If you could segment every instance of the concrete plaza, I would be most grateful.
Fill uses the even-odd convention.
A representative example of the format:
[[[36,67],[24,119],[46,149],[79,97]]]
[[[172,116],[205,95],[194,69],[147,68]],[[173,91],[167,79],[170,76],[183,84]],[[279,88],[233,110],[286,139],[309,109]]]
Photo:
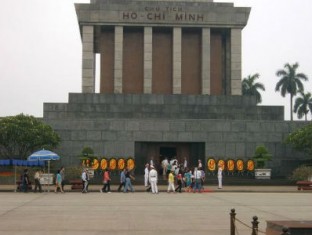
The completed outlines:
[[[278,186],[269,190],[265,187],[253,188],[259,190],[240,192],[232,186],[232,190],[216,191],[205,193],[182,193],[170,194],[163,192],[156,195],[144,192],[126,193],[119,193],[115,192],[108,194],[95,191],[85,194],[68,192],[64,194],[46,193],[24,193],[0,192],[0,234],[13,235],[75,235],[86,234],[90,235],[105,234],[122,235],[126,234],[137,235],[154,235],[164,234],[173,235],[177,234],[182,235],[230,235],[230,208],[236,208],[236,218],[251,226],[252,217],[256,215],[259,219],[259,230],[266,231],[266,220],[310,220],[312,216],[312,206],[311,193],[292,190],[278,190]],[[243,235],[251,235],[251,230],[240,223],[236,222],[238,234]]]

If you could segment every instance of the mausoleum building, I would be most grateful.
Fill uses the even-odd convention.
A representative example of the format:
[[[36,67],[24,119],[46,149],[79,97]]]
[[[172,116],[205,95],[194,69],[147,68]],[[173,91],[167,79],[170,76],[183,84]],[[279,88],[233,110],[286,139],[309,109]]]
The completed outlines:
[[[293,130],[303,125],[301,122],[284,122],[284,109],[280,106],[257,106],[255,97],[242,96],[241,86],[242,74],[242,30],[246,26],[251,8],[245,7],[235,7],[233,3],[218,3],[211,0],[160,1],[146,0],[91,0],[91,4],[75,4],[82,43],[82,93],[70,93],[68,103],[44,103],[44,120],[51,125],[61,136],[62,144],[59,150],[65,164],[77,163],[79,154],[85,145],[94,149],[96,155],[106,157],[135,157],[138,171],[143,172],[143,165],[152,158],[158,165],[164,157],[176,157],[181,160],[185,157],[194,166],[199,158],[205,163],[210,156],[216,159],[250,159],[257,145],[265,144],[274,157],[270,166],[276,176],[287,175],[298,163],[301,158],[281,142]],[[96,54],[100,55],[100,92],[96,93],[95,86]]]

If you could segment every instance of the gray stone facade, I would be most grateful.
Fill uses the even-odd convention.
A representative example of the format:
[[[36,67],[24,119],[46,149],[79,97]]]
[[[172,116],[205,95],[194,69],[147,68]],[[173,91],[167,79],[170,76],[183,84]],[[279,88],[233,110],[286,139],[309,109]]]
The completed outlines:
[[[214,158],[219,159],[250,159],[257,145],[265,144],[274,157],[270,165],[273,169],[273,176],[287,175],[296,165],[300,163],[301,155],[294,152],[282,143],[287,134],[299,127],[303,126],[305,122],[297,122],[283,121],[283,107],[256,106],[254,97],[236,96],[213,96],[163,95],[81,94],[69,94],[69,102],[65,104],[58,104],[48,103],[44,104],[44,121],[52,126],[60,135],[62,139],[62,144],[59,150],[62,157],[63,164],[77,164],[78,156],[84,146],[91,146],[97,156],[118,157],[135,157],[140,168],[144,162],[148,160],[137,148],[143,143],[193,143],[192,148],[201,150],[192,150],[191,160]]]

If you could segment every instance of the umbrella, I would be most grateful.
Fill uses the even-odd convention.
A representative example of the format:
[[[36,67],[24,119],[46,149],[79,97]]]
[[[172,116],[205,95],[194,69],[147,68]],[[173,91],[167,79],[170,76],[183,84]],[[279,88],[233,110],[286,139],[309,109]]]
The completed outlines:
[[[60,158],[60,156],[53,152],[48,150],[44,150],[45,149],[35,152],[28,157],[28,161],[48,161],[48,174],[50,177],[50,161],[53,160],[59,160]],[[48,179],[48,184],[50,183],[50,179]],[[50,189],[48,186],[48,191],[49,193]]]
[[[60,156],[53,152],[48,150],[44,150],[45,149],[35,152],[28,157],[28,160],[31,161],[42,161],[59,160],[60,158]]]

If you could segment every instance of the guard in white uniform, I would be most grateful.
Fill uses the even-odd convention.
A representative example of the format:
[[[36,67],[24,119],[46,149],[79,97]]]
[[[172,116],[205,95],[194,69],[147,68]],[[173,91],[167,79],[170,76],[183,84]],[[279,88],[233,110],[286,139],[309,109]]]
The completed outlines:
[[[198,160],[198,169],[201,169],[202,168],[202,164],[201,160]]]
[[[187,167],[188,163],[186,157],[184,157],[184,161],[183,166],[185,170],[188,166]]]
[[[149,164],[147,164],[145,165],[144,176],[144,183],[145,187],[148,187],[149,173]]]
[[[222,168],[219,164],[218,169],[218,175],[217,173],[218,181],[218,189],[222,189]]]
[[[151,168],[150,172],[149,173],[149,180],[151,187],[152,193],[154,194],[156,193],[157,195],[158,191],[157,183],[158,179],[158,174],[154,167],[154,166],[149,167]]]
[[[163,175],[166,175],[167,173],[167,167],[169,164],[167,157],[162,161]]]

